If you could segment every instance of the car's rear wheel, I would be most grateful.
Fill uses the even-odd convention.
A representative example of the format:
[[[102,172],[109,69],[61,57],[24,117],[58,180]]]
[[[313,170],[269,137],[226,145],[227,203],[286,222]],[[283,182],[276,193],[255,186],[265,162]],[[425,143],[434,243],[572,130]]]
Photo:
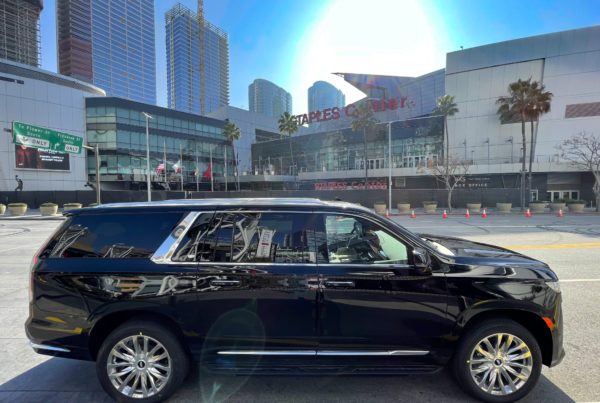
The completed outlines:
[[[100,381],[106,392],[117,401],[128,402],[159,402],[166,399],[175,392],[182,382],[187,374],[189,366],[189,360],[178,339],[169,329],[155,322],[133,320],[126,323],[116,329],[106,338],[99,351],[96,364],[97,373]]]
[[[539,346],[534,336],[525,328],[516,322],[506,319],[497,319],[483,322],[474,328],[470,328],[461,340],[453,362],[455,375],[462,388],[473,396],[488,402],[511,402],[520,399],[530,392],[537,382],[541,371],[542,360]]]

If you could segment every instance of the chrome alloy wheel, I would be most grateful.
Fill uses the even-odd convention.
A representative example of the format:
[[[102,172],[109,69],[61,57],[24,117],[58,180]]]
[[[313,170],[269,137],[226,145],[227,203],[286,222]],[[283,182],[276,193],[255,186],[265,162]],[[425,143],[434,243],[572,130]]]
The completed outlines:
[[[112,384],[120,393],[133,398],[145,398],[153,396],[162,390],[169,381],[172,370],[172,361],[165,347],[154,338],[140,334],[122,339],[113,347],[108,356],[106,369],[108,376]]]
[[[526,384],[532,372],[533,362],[531,351],[524,341],[514,335],[506,333],[497,333],[486,337],[478,342],[471,354],[468,362],[471,376],[476,385],[485,392],[492,395],[508,395],[514,393]]]

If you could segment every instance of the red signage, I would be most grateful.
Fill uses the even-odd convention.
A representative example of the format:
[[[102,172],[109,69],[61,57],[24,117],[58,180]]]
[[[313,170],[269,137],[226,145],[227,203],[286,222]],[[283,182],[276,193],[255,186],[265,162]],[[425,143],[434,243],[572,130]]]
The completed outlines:
[[[315,183],[315,190],[353,190],[374,189],[387,189],[387,182],[382,182],[376,181],[364,183],[364,182],[353,181],[352,183],[346,182],[321,182]]]
[[[300,125],[309,124],[315,122],[321,122],[340,119],[342,115],[342,113],[349,117],[353,114],[356,109],[356,104],[350,104],[343,108],[335,107],[294,116],[299,126]],[[383,99],[368,101],[370,104],[374,112],[382,112],[388,110],[395,110],[399,108],[404,108],[407,97],[401,97],[399,101],[397,98],[387,99]]]

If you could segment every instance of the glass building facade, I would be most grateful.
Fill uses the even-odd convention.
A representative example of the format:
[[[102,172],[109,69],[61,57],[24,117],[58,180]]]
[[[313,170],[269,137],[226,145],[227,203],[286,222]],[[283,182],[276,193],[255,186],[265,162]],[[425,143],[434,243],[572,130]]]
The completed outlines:
[[[0,58],[37,67],[39,66],[40,45],[39,36],[39,20],[43,5],[43,0],[2,0],[0,3]]]
[[[345,96],[342,91],[329,83],[324,81],[316,81],[308,90],[308,111],[310,112],[330,108],[337,107],[341,108],[345,106]]]
[[[198,180],[204,189],[210,188],[210,179],[204,178],[202,173],[207,172],[212,148],[212,168],[213,178],[223,178],[226,160],[228,176],[232,176],[235,170],[230,142],[221,134],[224,121],[132,101],[120,98],[86,98],[86,128],[88,145],[99,145],[101,166],[100,171],[103,188],[116,189],[133,189],[145,187],[146,175],[146,119],[142,111],[153,116],[149,121],[150,163],[152,186],[156,189],[170,188],[177,190],[181,189],[181,175],[183,175],[184,189],[196,190],[196,169],[199,173]],[[95,178],[95,162],[93,152],[88,151],[88,174]],[[155,174],[157,167],[164,159],[166,153],[165,169],[159,175]],[[177,174],[174,165],[179,162],[183,173]]]
[[[188,8],[178,3],[165,14],[166,44],[168,105],[172,109],[204,115],[229,104],[229,67],[228,34],[219,28],[206,21]],[[204,29],[199,30],[200,23]]]
[[[271,117],[279,118],[284,112],[292,113],[292,98],[291,94],[275,84],[267,80],[261,79],[255,79],[253,83],[249,85],[248,91],[249,109],[250,111],[262,114]]]
[[[57,0],[57,33],[59,68],[60,73],[93,83],[106,91],[108,96],[117,96],[152,104],[156,104],[156,89],[154,0],[129,0],[125,2],[118,0]]]
[[[261,142],[252,145],[252,161],[254,174],[281,175],[290,175],[292,162],[299,172],[340,171],[357,170],[357,178],[364,177],[365,154],[363,133],[349,128],[291,137],[291,152],[289,138]],[[428,166],[443,155],[443,116],[433,116],[396,122],[392,122],[392,168]],[[373,133],[367,135],[367,161],[370,170],[389,168],[388,137],[388,124],[379,124]]]

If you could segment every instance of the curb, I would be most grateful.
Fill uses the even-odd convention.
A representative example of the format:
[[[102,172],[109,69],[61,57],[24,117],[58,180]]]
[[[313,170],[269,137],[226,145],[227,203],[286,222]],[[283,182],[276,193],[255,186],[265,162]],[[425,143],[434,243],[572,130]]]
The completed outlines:
[[[54,221],[63,220],[67,217],[65,217],[61,215],[50,216],[32,215],[28,215],[30,216],[24,215],[26,216],[12,216],[0,217],[0,221],[5,221],[3,220],[12,221],[47,221],[45,220]]]

